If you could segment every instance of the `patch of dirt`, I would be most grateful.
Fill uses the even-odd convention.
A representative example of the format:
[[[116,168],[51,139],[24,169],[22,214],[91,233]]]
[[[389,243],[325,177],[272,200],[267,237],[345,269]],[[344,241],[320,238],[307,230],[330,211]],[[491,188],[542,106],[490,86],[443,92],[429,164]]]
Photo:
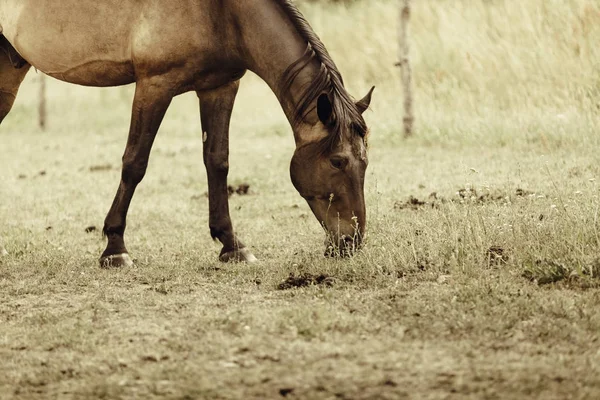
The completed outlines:
[[[532,195],[536,194],[535,193],[531,191],[522,189],[521,188],[517,188],[515,192],[516,196],[525,197]]]
[[[429,203],[425,201],[419,199],[411,195],[407,201],[403,202],[397,202],[394,206],[395,209],[401,210],[408,209],[413,210],[417,210],[426,206],[429,204],[433,207],[434,205],[433,203]]]
[[[436,268],[436,263],[430,259],[427,255],[423,256],[420,256],[416,261],[415,265],[417,270],[421,272],[428,271],[432,270]],[[445,264],[443,267],[445,268]],[[415,270],[412,271],[416,272]],[[443,266],[438,266],[441,267]]]
[[[249,195],[250,193],[250,185],[246,183],[243,183],[236,186],[228,185],[227,189],[228,191],[228,196],[230,197],[235,194],[240,195]],[[192,201],[193,200],[197,200],[210,197],[209,196],[208,190],[201,195],[195,195],[191,196]]]
[[[140,358],[142,361],[155,363],[161,361],[166,361],[170,359],[171,358],[167,355],[164,355],[160,357],[158,357],[154,355],[145,355]]]
[[[249,191],[250,185],[246,183],[243,183],[237,186],[237,187],[229,185],[228,188],[228,193],[231,197],[234,193],[240,195],[245,195],[249,194]]]
[[[415,211],[425,208],[437,208],[442,204],[447,203],[460,204],[464,204],[468,203],[481,205],[490,203],[501,204],[506,204],[510,203],[512,197],[526,197],[535,195],[534,192],[520,188],[518,188],[512,193],[506,193],[499,191],[486,191],[482,192],[472,188],[462,188],[456,191],[454,196],[447,198],[438,195],[437,192],[432,192],[427,199],[420,200],[420,199],[411,195],[406,201],[398,201],[394,204],[394,208],[398,210],[411,210]]]
[[[283,397],[286,397],[294,392],[294,388],[282,388],[279,390],[279,394]]]
[[[496,265],[506,263],[508,260],[508,255],[506,251],[503,247],[494,245],[490,247],[487,251],[488,258],[490,265]]]
[[[109,164],[104,164],[102,165],[95,165],[90,167],[89,170],[91,172],[107,171],[112,169],[112,166]]]
[[[399,386],[397,385],[399,384],[390,378],[386,379],[382,382],[383,387],[384,386],[388,386],[395,387]]]
[[[303,273],[297,276],[293,273],[290,273],[290,276],[283,282],[278,285],[278,290],[286,290],[290,289],[295,288],[305,287],[313,285],[324,285],[329,287],[333,286],[334,280],[333,278],[325,274],[315,275],[308,273]]]
[[[407,201],[403,202],[396,202],[394,206],[395,209],[402,210],[407,209],[416,211],[426,207],[433,208],[437,208],[441,203],[445,203],[447,200],[442,197],[438,197],[437,192],[433,192],[428,196],[427,200],[421,200],[411,195]]]
[[[498,192],[489,192],[479,193],[476,189],[470,188],[462,188],[457,191],[458,203],[462,203],[468,201],[472,203],[481,204],[492,202],[507,202],[508,196],[502,193]],[[456,202],[454,197],[451,201]]]

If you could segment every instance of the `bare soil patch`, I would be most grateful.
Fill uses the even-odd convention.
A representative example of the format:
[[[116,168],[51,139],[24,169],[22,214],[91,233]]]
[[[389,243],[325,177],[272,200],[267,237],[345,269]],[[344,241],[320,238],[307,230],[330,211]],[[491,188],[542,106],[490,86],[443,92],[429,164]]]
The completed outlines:
[[[334,279],[326,274],[319,274],[317,275],[309,273],[304,273],[297,275],[291,273],[289,277],[283,282],[278,285],[278,290],[286,290],[290,289],[295,288],[305,287],[313,285],[323,285],[331,287],[334,283]]]
[[[89,171],[92,172],[97,172],[108,171],[112,169],[113,168],[111,164],[103,164],[99,165],[96,165],[90,166]]]
[[[499,190],[478,190],[474,188],[459,188],[453,196],[447,197],[440,196],[437,192],[432,192],[427,198],[422,200],[417,197],[410,195],[408,199],[404,201],[398,201],[394,204],[394,208],[398,210],[412,210],[414,211],[426,208],[438,208],[443,204],[447,203],[458,204],[473,204],[482,205],[491,203],[500,204],[509,204],[515,198],[521,198],[535,195],[535,192],[519,188],[512,192],[507,192]]]
[[[506,249],[501,246],[493,245],[487,251],[488,256],[488,260],[491,265],[496,265],[506,263],[509,259]]]
[[[243,195],[248,195],[249,193],[250,185],[246,183],[243,183],[236,186],[233,186],[229,185],[228,188],[228,193],[230,197],[234,194]]]

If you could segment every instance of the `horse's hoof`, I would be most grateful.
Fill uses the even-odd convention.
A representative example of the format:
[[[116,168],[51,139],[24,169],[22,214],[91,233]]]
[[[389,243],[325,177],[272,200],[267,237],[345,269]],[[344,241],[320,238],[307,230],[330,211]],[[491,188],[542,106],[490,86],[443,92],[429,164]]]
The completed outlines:
[[[100,264],[101,268],[114,268],[129,267],[133,266],[133,261],[127,253],[118,254],[102,257],[100,260]]]
[[[257,262],[257,258],[246,248],[239,249],[223,253],[219,257],[220,261],[225,262],[240,262],[253,263]]]

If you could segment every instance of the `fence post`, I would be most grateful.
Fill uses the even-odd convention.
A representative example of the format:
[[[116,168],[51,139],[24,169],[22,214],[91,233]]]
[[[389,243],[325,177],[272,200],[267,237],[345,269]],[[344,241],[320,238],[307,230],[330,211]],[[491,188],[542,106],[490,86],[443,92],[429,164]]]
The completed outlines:
[[[46,77],[44,73],[40,73],[39,99],[38,120],[40,129],[45,131],[47,118],[46,97]]]
[[[409,45],[408,30],[411,12],[411,0],[401,0],[400,9],[399,40],[399,62],[395,65],[401,68],[401,73],[404,98],[404,115],[403,119],[404,131],[404,137],[410,137],[413,133],[413,125],[414,121],[413,108],[412,77],[412,73],[409,55],[410,47]]]

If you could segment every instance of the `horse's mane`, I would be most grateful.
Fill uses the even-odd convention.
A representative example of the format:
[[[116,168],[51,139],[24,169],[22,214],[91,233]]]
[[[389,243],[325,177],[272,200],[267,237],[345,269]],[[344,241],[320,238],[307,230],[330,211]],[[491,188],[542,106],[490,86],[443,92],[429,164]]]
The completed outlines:
[[[279,82],[279,89],[281,93],[289,91],[295,79],[304,67],[314,59],[320,62],[320,70],[313,80],[304,90],[298,103],[294,105],[295,110],[292,125],[296,125],[311,111],[310,106],[322,93],[327,93],[332,106],[331,128],[332,132],[321,144],[327,148],[332,148],[342,136],[346,130],[350,129],[363,138],[367,133],[367,126],[352,98],[346,90],[340,72],[325,47],[308,22],[291,0],[276,0],[288,16],[301,36],[308,44],[305,54],[286,69]]]

